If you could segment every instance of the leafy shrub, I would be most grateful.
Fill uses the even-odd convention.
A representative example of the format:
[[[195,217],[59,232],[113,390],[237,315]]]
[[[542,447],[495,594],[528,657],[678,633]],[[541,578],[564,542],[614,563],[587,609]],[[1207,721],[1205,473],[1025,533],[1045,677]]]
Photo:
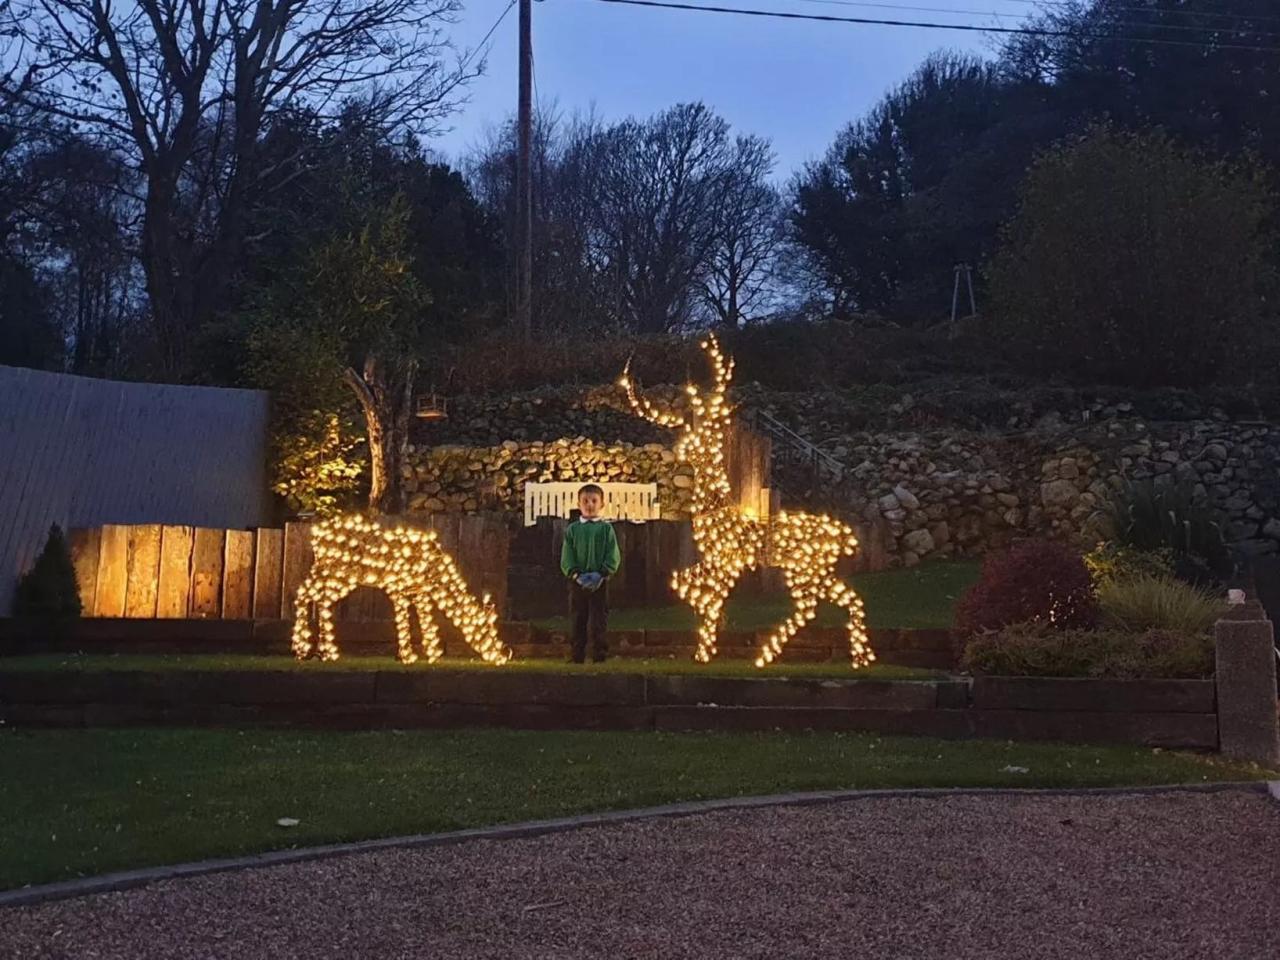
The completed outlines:
[[[1103,534],[1118,545],[1139,551],[1171,551],[1175,575],[1194,583],[1213,583],[1233,573],[1234,564],[1213,511],[1195,494],[1193,485],[1187,482],[1157,484],[1154,479],[1124,483],[1101,507],[1094,521]]]
[[[30,570],[20,578],[14,601],[14,616],[46,621],[52,624],[58,624],[77,619],[81,613],[81,604],[76,574],[65,538],[59,526],[55,524],[50,529],[47,542]]]
[[[962,667],[970,673],[1006,676],[1091,677],[1122,679],[1159,678],[1197,678],[1211,676],[1213,669],[1213,641],[1208,635],[1190,635],[1167,630],[1153,629],[1138,633],[1118,630],[1054,630],[1046,622],[1014,625],[977,635],[968,641],[962,659]]]
[[[1024,622],[1047,622],[1060,629],[1092,627],[1097,620],[1097,607],[1089,572],[1079,554],[1064,544],[1030,539],[985,559],[979,579],[958,602],[956,618],[958,627],[966,634]]]
[[[290,511],[329,515],[351,506],[357,500],[365,470],[363,430],[358,426],[359,413],[351,393],[341,377],[341,368],[332,358],[340,348],[329,332],[263,315],[255,317],[247,342],[247,373],[249,382],[272,393],[268,468],[272,491],[283,497]]]
[[[1172,575],[1175,567],[1175,558],[1172,550],[1166,547],[1150,550],[1142,550],[1112,541],[1105,541],[1098,544],[1095,549],[1084,555],[1083,560],[1089,571],[1095,587],[1139,576],[1150,576],[1155,577]]]
[[[1262,364],[1274,341],[1268,293],[1274,284],[1273,251],[1268,235],[1273,199],[1262,174],[1185,150],[1163,133],[1130,134],[1096,126],[1078,139],[1047,152],[1031,168],[1019,191],[1019,211],[1005,230],[1002,247],[989,266],[991,308],[997,333],[1041,372],[1070,374],[1082,379],[1140,386],[1199,386],[1244,360]]]
[[[283,497],[290,510],[323,516],[332,516],[348,506],[359,486],[365,467],[357,451],[362,442],[350,436],[350,431],[336,412],[309,411],[293,419],[287,428],[277,418],[271,440],[272,491]]]
[[[1168,576],[1139,575],[1109,582],[1100,586],[1097,592],[1104,625],[1131,631],[1158,629],[1187,634],[1206,634],[1221,614],[1223,603],[1214,593],[1205,588],[1188,584]]]

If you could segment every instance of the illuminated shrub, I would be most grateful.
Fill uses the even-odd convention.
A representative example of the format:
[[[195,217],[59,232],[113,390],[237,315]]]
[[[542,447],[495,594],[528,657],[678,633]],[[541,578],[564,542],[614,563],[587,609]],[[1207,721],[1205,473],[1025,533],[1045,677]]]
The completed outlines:
[[[1033,540],[1020,543],[1002,552],[990,555],[985,559],[979,579],[959,601],[956,618],[958,628],[966,634],[995,629],[1014,623],[1043,622],[1060,629],[1093,627],[1097,621],[1098,609],[1089,572],[1079,554],[1067,546],[1047,541]]]
[[[1132,547],[1113,541],[1105,541],[1097,545],[1095,549],[1084,555],[1083,560],[1090,573],[1095,586],[1099,589],[1108,584],[1141,576],[1172,576],[1175,568],[1174,552],[1168,548],[1142,549]]]

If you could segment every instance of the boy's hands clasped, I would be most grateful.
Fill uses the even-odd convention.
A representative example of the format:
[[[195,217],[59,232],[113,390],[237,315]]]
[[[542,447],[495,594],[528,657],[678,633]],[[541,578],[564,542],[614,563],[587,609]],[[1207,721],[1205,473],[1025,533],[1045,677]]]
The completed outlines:
[[[589,572],[578,574],[576,580],[580,586],[589,591],[594,591],[600,587],[603,582],[603,576],[599,573]]]

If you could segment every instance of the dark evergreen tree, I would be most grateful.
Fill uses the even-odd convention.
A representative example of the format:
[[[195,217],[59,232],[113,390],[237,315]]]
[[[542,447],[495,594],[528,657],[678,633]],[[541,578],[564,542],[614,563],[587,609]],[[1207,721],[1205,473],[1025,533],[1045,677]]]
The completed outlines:
[[[79,617],[81,613],[81,604],[76,574],[62,529],[55,524],[50,529],[46,544],[30,570],[20,578],[14,601],[14,612],[17,617],[46,621],[52,625],[61,624]]]

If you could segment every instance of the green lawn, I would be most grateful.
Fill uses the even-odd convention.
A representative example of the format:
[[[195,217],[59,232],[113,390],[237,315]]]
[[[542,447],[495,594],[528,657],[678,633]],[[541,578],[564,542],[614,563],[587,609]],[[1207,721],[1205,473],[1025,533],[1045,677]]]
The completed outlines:
[[[476,659],[443,658],[432,665],[422,661],[406,666],[398,663],[390,653],[383,656],[345,656],[333,664],[315,660],[299,661],[287,655],[185,654],[155,655],[112,654],[35,654],[0,658],[0,673],[57,670],[279,670],[326,672],[381,670],[455,670],[587,674],[685,674],[720,677],[835,677],[847,679],[888,680],[930,679],[942,675],[940,671],[892,665],[877,664],[854,671],[848,662],[778,663],[766,669],[756,668],[751,660],[718,658],[707,665],[688,659],[613,658],[603,663],[570,664],[558,659],[515,659],[500,667],[487,666]]]
[[[975,741],[961,742],[855,734],[688,734],[490,731],[342,733],[168,729],[164,730],[4,730],[0,739],[0,889],[121,869],[302,845],[409,834],[683,800],[841,787],[989,786],[1110,786],[1259,778],[1259,770],[1196,756],[1134,748]],[[282,816],[300,820],[294,829],[276,826]]]
[[[950,561],[925,564],[918,567],[854,575],[849,580],[864,600],[868,626],[886,628],[946,628],[952,626],[954,603],[977,578],[980,565],[974,561]],[[785,595],[765,597],[730,598],[726,605],[727,629],[756,630],[772,627],[790,615],[790,603]],[[692,629],[697,626],[693,613],[685,604],[655,608],[621,608],[610,611],[610,627],[619,630],[656,629]],[[842,626],[846,620],[843,611],[829,604],[821,604],[816,622],[821,626]],[[535,620],[535,625],[546,629],[565,630],[569,625],[567,616]]]

